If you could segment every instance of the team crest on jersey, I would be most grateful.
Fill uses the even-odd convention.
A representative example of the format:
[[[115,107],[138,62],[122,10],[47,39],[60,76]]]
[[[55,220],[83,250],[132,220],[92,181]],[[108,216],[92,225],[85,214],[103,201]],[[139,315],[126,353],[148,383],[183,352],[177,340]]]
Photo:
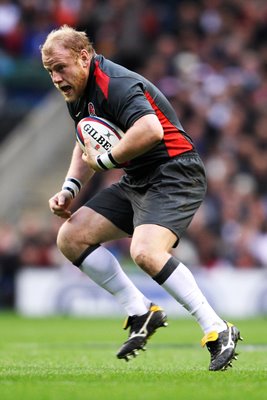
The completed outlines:
[[[88,110],[90,117],[92,114],[92,116],[96,115],[95,110],[94,104],[91,102],[89,102],[88,105]]]

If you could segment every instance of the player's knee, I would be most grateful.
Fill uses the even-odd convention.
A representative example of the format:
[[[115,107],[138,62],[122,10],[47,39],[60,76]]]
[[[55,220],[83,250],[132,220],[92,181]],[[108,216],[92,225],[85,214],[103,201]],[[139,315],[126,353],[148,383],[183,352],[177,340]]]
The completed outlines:
[[[146,246],[144,246],[141,244],[134,244],[136,245],[132,245],[130,250],[133,261],[140,267],[146,271],[150,269],[150,265],[153,264],[153,255]]]
[[[57,244],[58,248],[62,253],[66,257],[71,260],[76,257],[77,252],[77,248],[79,248],[79,236],[77,232],[75,232],[75,227],[72,226],[72,225],[67,222],[65,222],[60,228],[58,233],[57,240]]]
[[[69,235],[70,237],[69,231],[66,227],[66,223],[64,223],[60,228],[58,232],[57,239],[57,246],[60,251],[64,254],[65,253],[64,249],[68,246],[69,240]]]

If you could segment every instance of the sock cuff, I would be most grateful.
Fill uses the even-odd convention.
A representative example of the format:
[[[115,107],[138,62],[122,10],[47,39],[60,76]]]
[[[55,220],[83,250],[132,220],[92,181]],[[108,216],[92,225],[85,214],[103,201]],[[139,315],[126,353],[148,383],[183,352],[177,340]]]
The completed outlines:
[[[161,271],[152,278],[154,280],[160,285],[161,285],[165,282],[178,266],[179,265],[179,261],[174,257],[171,257],[166,263],[163,267]]]
[[[80,268],[80,266],[87,256],[97,249],[99,246],[100,248],[100,244],[96,244],[96,245],[91,246],[84,250],[81,254],[73,263],[76,266]]]

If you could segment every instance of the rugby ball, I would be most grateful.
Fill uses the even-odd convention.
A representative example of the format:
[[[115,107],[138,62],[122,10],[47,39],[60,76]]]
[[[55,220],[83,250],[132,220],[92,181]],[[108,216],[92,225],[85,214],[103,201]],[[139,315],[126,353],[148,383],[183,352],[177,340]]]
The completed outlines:
[[[117,144],[124,134],[122,130],[114,124],[107,120],[106,119],[94,116],[90,116],[80,120],[77,125],[76,132],[76,137],[79,144],[83,152],[85,152],[84,138],[90,137],[90,142],[93,148],[101,154],[111,150],[113,146]]]

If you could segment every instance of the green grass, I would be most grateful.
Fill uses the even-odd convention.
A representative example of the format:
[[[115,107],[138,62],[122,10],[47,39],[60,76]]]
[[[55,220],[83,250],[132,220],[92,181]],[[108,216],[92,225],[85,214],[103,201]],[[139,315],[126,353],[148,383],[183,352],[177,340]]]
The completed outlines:
[[[240,353],[239,360],[234,363],[234,368],[224,372],[210,372],[207,369],[210,354],[199,346],[199,341],[202,335],[200,330],[192,319],[180,320],[169,320],[169,328],[160,330],[148,343],[148,350],[129,363],[116,359],[115,353],[127,335],[121,328],[123,321],[98,319],[82,319],[67,317],[62,317],[39,319],[28,319],[13,315],[0,314],[0,400],[7,400],[114,400],[151,400],[178,399],[207,400],[211,399],[262,400],[266,398],[267,388],[267,320],[259,319],[237,322],[245,340],[238,347]]]

